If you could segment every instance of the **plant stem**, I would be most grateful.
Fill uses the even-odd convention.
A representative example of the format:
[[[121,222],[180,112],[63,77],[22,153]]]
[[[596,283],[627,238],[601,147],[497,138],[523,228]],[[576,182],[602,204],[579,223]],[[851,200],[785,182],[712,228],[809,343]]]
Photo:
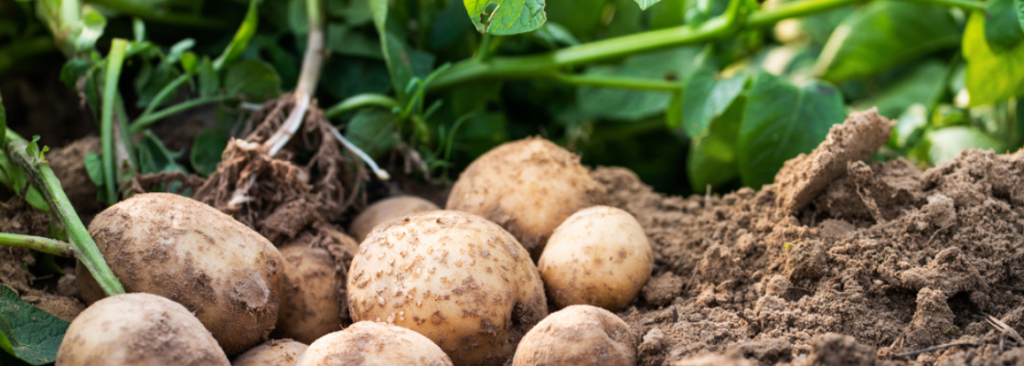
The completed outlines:
[[[554,80],[568,84],[630,89],[673,92],[681,89],[681,83],[664,80],[616,76],[606,75],[595,75],[585,74],[579,75],[560,73],[555,73],[551,76]]]
[[[176,91],[179,87],[190,79],[192,75],[185,73],[176,78],[159,91],[157,95],[153,98],[138,119],[144,118],[155,110],[172,92]]]
[[[141,132],[146,127],[162,119],[174,114],[193,108],[204,105],[232,99],[233,97],[229,95],[214,96],[192,99],[165,108],[147,115],[145,114],[137,119],[130,125],[130,129],[133,134]]]
[[[101,131],[102,155],[104,171],[104,186],[106,190],[106,203],[113,206],[118,200],[114,161],[114,135],[113,120],[114,108],[117,96],[117,86],[124,59],[127,42],[123,39],[115,38],[112,42],[110,51],[107,60],[107,66],[104,84],[101,114]]]
[[[987,2],[967,0],[898,0],[900,1],[911,2],[956,8],[960,8],[969,11],[985,11],[986,9]]]
[[[0,233],[0,245],[20,247],[27,248],[41,252],[63,257],[74,258],[74,251],[70,244],[65,242],[43,237],[3,233]]]
[[[206,28],[216,28],[223,27],[224,23],[218,20],[194,15],[184,14],[180,14],[164,11],[157,11],[131,1],[119,0],[87,0],[87,2],[105,7],[119,12],[132,15],[148,21]]]
[[[295,107],[280,128],[269,138],[264,142],[264,146],[268,148],[268,153],[271,157],[282,149],[301,126],[305,115],[318,82],[323,61],[323,53],[324,39],[320,0],[306,0],[307,10],[309,21],[309,33],[307,46],[298,83],[293,95],[296,101]]]
[[[774,7],[769,10],[755,12],[750,15],[747,25],[751,27],[763,27],[772,25],[780,21],[785,19],[801,17],[815,14],[827,11],[865,1],[866,0],[804,0],[806,1],[787,2]]]
[[[325,113],[325,117],[330,119],[351,111],[366,107],[373,106],[381,107],[387,109],[391,109],[400,107],[399,103],[394,99],[388,96],[380,94],[365,93],[353,96],[348,98],[329,108]]]
[[[77,258],[90,272],[107,295],[121,294],[125,292],[123,287],[106,263],[101,253],[68,199],[59,181],[46,161],[39,161],[37,156],[30,156],[27,151],[28,142],[11,130],[7,130],[6,134],[7,138],[4,147],[9,157],[19,165],[29,176],[35,186],[43,195],[50,207],[51,211],[64,226],[70,243],[74,249]]]

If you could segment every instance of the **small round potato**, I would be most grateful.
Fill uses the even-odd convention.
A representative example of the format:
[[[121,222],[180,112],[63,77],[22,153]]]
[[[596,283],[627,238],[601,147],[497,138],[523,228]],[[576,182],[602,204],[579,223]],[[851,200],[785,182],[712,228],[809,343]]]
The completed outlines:
[[[108,208],[95,217],[89,227],[89,231],[114,274],[119,278],[127,292],[146,292],[166,297],[185,306],[207,327],[228,355],[238,354],[264,341],[277,322],[282,274],[280,269],[283,259],[277,249],[261,235],[210,206],[182,196],[163,193],[150,193],[137,195]],[[79,262],[76,272],[83,299],[91,303],[103,298],[104,294],[87,269]]]
[[[292,338],[304,343],[310,343],[324,335],[342,329],[341,309],[344,278],[336,268],[335,261],[326,249],[311,247],[304,243],[293,243],[279,249],[284,259],[284,283],[279,315],[273,336],[283,338]]]
[[[182,305],[160,296],[142,293],[116,295],[96,302],[79,315],[70,325],[59,348],[56,361],[57,366],[119,365],[135,366],[181,365],[186,366],[229,365],[228,359],[208,330]]]
[[[538,267],[545,284],[547,294],[559,308],[571,305],[588,304],[614,311],[620,310],[635,298],[650,277],[653,266],[653,252],[643,228],[632,215],[620,209],[604,206],[595,206],[575,213],[557,228],[551,237],[538,263]]]
[[[410,214],[438,210],[440,209],[437,205],[420,197],[410,196],[399,196],[381,200],[369,206],[360,214],[355,219],[349,227],[349,232],[352,237],[359,242],[364,241],[373,228],[386,221],[402,217]]]
[[[296,366],[385,366],[398,365],[421,366],[451,366],[453,361],[433,342],[420,334],[405,328],[376,322],[363,321],[354,324],[344,330],[329,334],[315,341],[302,356]]]
[[[609,311],[589,305],[574,305],[553,313],[538,324],[526,334],[516,351],[512,366],[583,366],[587,365],[632,366],[636,365],[636,351],[639,338],[624,321]]]
[[[274,339],[266,342],[246,352],[239,356],[232,362],[232,366],[295,366],[298,360],[308,347],[304,344],[290,339]]]
[[[461,175],[453,187],[445,209],[474,213],[497,223],[514,235],[535,258],[540,255],[547,240],[557,226],[576,211],[602,202],[604,194],[602,189],[579,162],[579,157],[547,140],[540,138],[528,138],[498,146],[475,160]]]
[[[406,216],[402,219],[389,221],[374,229],[353,260],[348,279],[348,294],[350,314],[354,321],[370,320],[390,323],[417,331],[438,344],[452,359],[456,365],[500,365],[513,354],[516,344],[527,330],[547,315],[546,299],[540,278],[528,253],[510,234],[497,225],[478,216],[457,211],[433,211]]]

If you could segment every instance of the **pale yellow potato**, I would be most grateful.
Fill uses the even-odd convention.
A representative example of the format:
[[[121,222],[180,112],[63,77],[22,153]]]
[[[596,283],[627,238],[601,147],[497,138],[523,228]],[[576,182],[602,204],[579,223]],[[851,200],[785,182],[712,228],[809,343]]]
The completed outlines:
[[[547,315],[546,299],[540,277],[527,251],[507,232],[497,225],[478,216],[457,211],[433,211],[406,216],[402,219],[389,221],[377,227],[361,246],[350,267],[347,290],[351,317],[355,321],[380,321],[408,328],[421,333],[439,345],[452,359],[456,365],[502,365],[514,352],[516,343],[529,328]]]
[[[580,164],[579,157],[547,140],[540,138],[529,138],[500,145],[476,159],[461,175],[453,187],[445,209],[475,213],[500,225],[516,237],[520,242],[535,258],[540,255],[547,240],[557,226],[576,211],[603,202],[604,191],[591,177],[588,171]]]
[[[354,324],[344,330],[331,333],[312,343],[296,365],[301,366],[390,366],[397,365],[420,366],[452,366],[452,361],[440,348],[429,339],[418,333],[402,327],[377,322],[363,321]]]
[[[576,212],[556,229],[539,260],[538,265],[548,296],[558,308],[571,305],[584,304],[597,306],[613,311],[621,310],[633,300],[650,277],[653,266],[653,252],[643,228],[632,215],[620,209],[604,206],[596,206]]]
[[[66,332],[57,353],[56,366],[120,365],[125,366],[161,366],[168,365],[193,366],[230,365],[227,357],[211,334],[196,317],[180,304],[160,296],[142,293],[116,295],[93,303],[72,322]]]
[[[625,322],[614,314],[604,309],[588,305],[574,305],[553,313],[530,330],[518,345],[513,361],[512,366],[580,366],[591,365],[614,366],[633,366],[637,364],[636,353],[639,337]]]
[[[352,237],[359,242],[362,242],[372,230],[376,226],[386,221],[398,218],[415,213],[439,210],[440,208],[432,202],[422,198],[414,196],[399,196],[385,199],[374,203],[356,217],[349,228],[349,232]]]
[[[344,277],[336,265],[334,260],[328,251],[322,248],[314,248],[305,243],[296,242],[279,249],[284,259],[284,283],[277,326],[273,333],[275,338],[292,338],[304,343],[310,343],[324,335],[341,329],[342,320],[341,313],[343,301]]]
[[[159,193],[137,195],[108,208],[95,217],[89,227],[89,231],[112,270],[128,292],[146,292],[166,297],[185,306],[205,325],[228,355],[238,354],[263,342],[274,327],[278,316],[283,259],[277,249],[266,239],[251,229],[208,205],[179,195]],[[89,304],[105,297],[103,292],[85,267],[79,262],[76,272],[82,297]]]
[[[290,339],[274,339],[266,342],[246,352],[239,356],[232,362],[231,366],[295,366],[298,360],[308,347],[307,345]]]

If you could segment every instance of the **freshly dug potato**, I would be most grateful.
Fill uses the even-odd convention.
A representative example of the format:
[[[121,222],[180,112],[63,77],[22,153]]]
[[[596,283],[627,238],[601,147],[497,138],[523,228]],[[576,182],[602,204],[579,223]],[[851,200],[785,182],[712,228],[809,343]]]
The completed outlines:
[[[58,351],[56,366],[81,366],[104,365],[145,366],[179,365],[184,366],[230,365],[228,359],[204,325],[182,305],[160,296],[142,293],[116,295],[96,302],[77,317],[68,328]]]
[[[283,259],[278,251],[267,239],[230,217],[205,204],[179,195],[159,193],[137,195],[108,208],[95,217],[88,229],[113,272],[121,281],[127,292],[144,292],[163,296],[181,304],[194,313],[229,355],[238,354],[264,341],[277,322]],[[104,294],[86,268],[79,262],[76,271],[82,296],[88,304],[103,298]]]
[[[581,366],[588,365],[631,366],[636,365],[636,351],[639,338],[624,321],[609,311],[589,305],[574,305],[553,313],[538,324],[526,334],[517,348],[513,361],[513,366]]]
[[[445,209],[474,213],[497,223],[514,235],[535,258],[540,255],[547,240],[557,226],[576,211],[603,202],[604,192],[580,163],[577,156],[542,138],[528,138],[498,146],[475,160],[461,175],[453,187]]]
[[[307,345],[290,339],[274,339],[266,342],[246,352],[239,356],[232,362],[231,366],[294,366],[308,347]]]
[[[296,366],[385,366],[398,365],[421,366],[451,366],[453,361],[433,342],[420,334],[405,328],[377,322],[363,321],[354,324],[344,330],[329,334],[315,341],[302,356]]]
[[[371,205],[354,219],[349,228],[350,235],[359,242],[362,242],[372,230],[376,226],[386,221],[398,218],[415,213],[431,211],[440,209],[437,205],[420,197],[410,196],[399,196],[381,200]]]
[[[390,323],[416,331],[437,343],[452,359],[456,365],[501,365],[514,351],[516,343],[531,326],[547,315],[546,300],[540,278],[529,255],[513,236],[495,224],[476,215],[453,211],[434,211],[406,216],[402,219],[389,221],[375,228],[361,246],[352,263],[348,280],[348,294],[350,314],[354,321],[370,320]]]
[[[551,237],[538,263],[538,267],[545,284],[547,294],[559,308],[579,304],[588,304],[614,311],[620,310],[635,298],[650,277],[653,266],[653,252],[643,228],[632,215],[620,209],[604,206],[595,206],[575,213],[557,228]]]
[[[304,343],[310,343],[324,335],[341,329],[341,311],[344,280],[342,273],[336,270],[335,261],[326,249],[311,247],[304,243],[293,243],[279,249],[284,259],[284,285],[277,325],[273,333],[275,337],[292,338]]]

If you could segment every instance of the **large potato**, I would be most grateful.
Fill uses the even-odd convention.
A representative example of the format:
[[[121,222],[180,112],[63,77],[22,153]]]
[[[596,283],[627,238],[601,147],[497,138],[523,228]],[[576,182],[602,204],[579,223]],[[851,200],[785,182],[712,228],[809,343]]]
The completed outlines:
[[[551,237],[538,263],[538,267],[545,284],[548,297],[559,307],[578,304],[588,304],[614,311],[620,310],[633,300],[650,277],[653,266],[653,252],[643,229],[633,216],[620,209],[604,206],[595,206],[575,213],[557,228]]]
[[[589,305],[574,305],[553,313],[535,326],[522,340],[517,349],[513,361],[513,366],[583,366],[587,365],[632,366],[636,365],[636,351],[639,338],[624,321],[609,311]]]
[[[277,326],[274,332],[275,337],[292,338],[304,343],[310,343],[324,335],[341,329],[342,320],[341,311],[344,280],[342,273],[336,270],[335,261],[326,249],[311,247],[304,243],[293,243],[279,249],[284,259],[284,286]]]
[[[440,209],[437,205],[420,197],[410,196],[399,196],[381,200],[371,205],[354,219],[349,228],[349,232],[356,241],[362,242],[372,230],[376,226],[386,221],[398,218],[415,213],[431,211]]]
[[[383,323],[365,321],[356,323],[342,331],[331,333],[315,341],[302,356],[296,366],[388,366],[397,365],[420,366],[451,366],[453,361],[434,343],[422,335],[408,329]]]
[[[351,265],[348,281],[348,294],[350,314],[354,321],[370,320],[390,323],[417,331],[438,344],[457,365],[500,365],[513,354],[517,342],[528,329],[547,314],[546,301],[539,275],[526,250],[507,232],[495,224],[475,215],[452,211],[434,211],[407,216],[378,226],[361,246]]]
[[[602,202],[604,192],[580,163],[577,156],[542,138],[530,138],[503,144],[476,159],[461,175],[453,187],[445,209],[474,213],[497,223],[514,235],[534,257],[539,256],[548,238],[557,226],[576,211]]]
[[[127,292],[142,292],[160,295],[182,304],[196,315],[229,355],[238,354],[262,342],[274,327],[278,317],[282,258],[279,252],[267,239],[230,217],[205,204],[179,195],[160,193],[148,193],[134,196],[103,211],[90,223],[89,231],[113,272],[121,281]],[[76,270],[82,296],[89,304],[105,296],[86,268],[80,262]]]
[[[208,330],[183,306],[165,298],[150,294],[137,293],[117,295],[95,302],[79,315],[68,328],[58,351],[56,366],[122,365],[127,366],[158,366],[169,365],[190,366],[229,365],[228,359]]]
[[[278,340],[270,340],[246,352],[239,356],[232,362],[232,366],[295,366],[298,360],[308,347],[304,344],[290,339],[280,339]]]

